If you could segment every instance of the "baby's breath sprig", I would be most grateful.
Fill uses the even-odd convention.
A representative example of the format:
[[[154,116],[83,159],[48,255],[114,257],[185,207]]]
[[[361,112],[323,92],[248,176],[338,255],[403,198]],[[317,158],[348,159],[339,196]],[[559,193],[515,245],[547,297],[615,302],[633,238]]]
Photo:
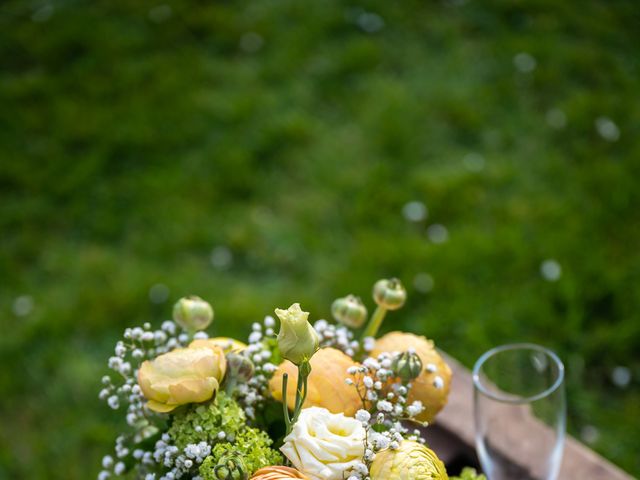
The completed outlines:
[[[187,345],[194,338],[209,338],[205,332],[198,332],[193,337],[185,332],[173,320],[165,320],[159,329],[152,330],[150,323],[145,323],[142,327],[126,328],[121,339],[117,342],[112,356],[108,359],[108,366],[115,374],[102,376],[102,388],[98,397],[105,401],[113,410],[126,409],[126,422],[132,429],[117,438],[114,454],[103,457],[103,468],[98,476],[99,480],[121,476],[126,473],[127,460],[131,457],[142,467],[155,464],[152,453],[133,446],[158,433],[157,423],[161,420],[156,414],[145,407],[145,399],[137,381],[137,373],[143,361],[155,358],[159,355]],[[150,473],[146,476],[151,480],[157,478]]]
[[[253,362],[254,374],[247,382],[238,384],[235,389],[236,399],[243,409],[248,419],[252,421],[256,419],[256,412],[261,410],[268,397],[268,382],[277,369],[278,360],[275,356],[276,341],[274,328],[276,324],[275,318],[266,315],[262,323],[254,322],[252,326],[252,331],[248,339],[248,346],[240,353]]]
[[[368,470],[377,452],[388,448],[397,450],[403,440],[410,440],[424,442],[418,429],[409,430],[406,425],[406,420],[412,420],[422,412],[424,408],[421,402],[417,401],[409,403],[408,398],[412,386],[411,381],[415,376],[406,363],[412,361],[413,351],[401,353],[382,353],[375,357],[367,357],[360,366],[352,366],[347,371],[348,376],[344,381],[356,389],[364,407],[356,413],[356,419],[362,422],[366,433],[363,463]],[[357,471],[349,472],[354,480],[366,479],[366,474]]]
[[[354,335],[351,329],[343,325],[337,325],[331,324],[324,319],[320,319],[315,322],[313,326],[319,338],[319,346],[322,348],[329,347],[337,349],[353,358],[359,350],[360,345],[358,341],[354,339]]]

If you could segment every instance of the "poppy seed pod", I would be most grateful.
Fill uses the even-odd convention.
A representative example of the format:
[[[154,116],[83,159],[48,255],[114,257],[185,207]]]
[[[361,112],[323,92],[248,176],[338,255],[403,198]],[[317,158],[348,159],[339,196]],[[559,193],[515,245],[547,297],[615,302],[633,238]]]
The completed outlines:
[[[226,355],[227,365],[227,375],[238,382],[246,382],[251,379],[254,373],[254,364],[250,359],[240,354],[234,353],[233,352]]]
[[[396,278],[390,279],[382,279],[376,282],[373,289],[373,299],[378,305],[388,310],[396,310],[402,307],[406,300],[407,294],[405,289],[400,280]]]
[[[392,369],[396,376],[400,377],[403,381],[409,381],[415,379],[421,374],[423,366],[421,359],[413,349],[409,351],[401,352],[395,356],[392,362]]]
[[[333,317],[340,323],[352,328],[358,328],[362,326],[367,317],[367,309],[359,298],[353,295],[347,295],[346,297],[338,298],[333,303],[331,309]]]
[[[190,296],[182,298],[175,303],[173,310],[173,317],[175,322],[185,330],[190,331],[197,331],[206,329],[211,323],[214,317],[214,312],[210,304],[199,297],[195,296]]]

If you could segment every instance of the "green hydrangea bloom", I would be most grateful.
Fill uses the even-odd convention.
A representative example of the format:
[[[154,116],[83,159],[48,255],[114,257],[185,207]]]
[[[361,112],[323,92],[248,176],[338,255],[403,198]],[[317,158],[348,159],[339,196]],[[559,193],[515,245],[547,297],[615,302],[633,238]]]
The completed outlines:
[[[206,458],[199,468],[200,476],[205,480],[218,480],[214,473],[214,469],[222,457],[232,454],[241,457],[247,470],[249,476],[259,469],[268,466],[282,464],[283,460],[282,455],[278,452],[270,447],[272,441],[266,433],[256,428],[246,427],[237,433],[234,443],[225,442],[216,444],[213,448],[210,456]]]
[[[188,444],[204,441],[211,445],[221,442],[234,442],[238,434],[246,428],[246,418],[244,412],[237,402],[223,391],[219,391],[214,402],[206,405],[191,405],[181,411],[175,413],[172,424],[169,429],[168,433],[177,447],[182,449]],[[224,437],[220,438],[220,433],[224,431]]]
[[[468,468],[464,468],[459,477],[450,477],[450,480],[487,480],[485,475],[477,473],[475,469],[467,467]]]

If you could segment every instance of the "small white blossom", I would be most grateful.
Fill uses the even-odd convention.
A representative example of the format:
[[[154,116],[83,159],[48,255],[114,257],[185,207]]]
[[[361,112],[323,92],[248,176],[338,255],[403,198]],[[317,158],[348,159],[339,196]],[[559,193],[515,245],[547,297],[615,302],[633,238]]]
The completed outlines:
[[[370,413],[365,410],[361,409],[357,411],[355,416],[356,420],[357,420],[363,423],[368,423],[371,417]]]

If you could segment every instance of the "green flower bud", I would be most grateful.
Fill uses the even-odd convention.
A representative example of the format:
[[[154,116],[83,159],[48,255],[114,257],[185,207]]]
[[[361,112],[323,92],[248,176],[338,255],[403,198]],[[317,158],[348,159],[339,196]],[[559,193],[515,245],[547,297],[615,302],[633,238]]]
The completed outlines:
[[[248,475],[246,467],[240,455],[229,454],[221,457],[214,469],[215,478],[219,480],[248,480]]]
[[[351,328],[360,328],[367,318],[367,309],[359,298],[352,295],[349,295],[345,297],[336,299],[333,303],[331,309],[333,317],[339,322]]]
[[[174,306],[173,311],[173,317],[176,323],[186,330],[205,330],[210,324],[214,317],[214,311],[209,303],[196,296],[182,297]]]
[[[373,289],[373,298],[378,305],[388,310],[396,310],[402,307],[406,300],[406,291],[399,279],[394,278],[390,279],[382,279],[376,282]]]
[[[300,365],[310,359],[319,347],[319,339],[316,332],[307,320],[309,313],[301,310],[299,303],[295,303],[286,310],[276,308],[275,312],[281,322],[280,331],[277,338],[279,349],[283,357],[296,365]]]
[[[252,378],[254,371],[254,365],[251,360],[243,355],[231,352],[226,355],[227,365],[227,376],[234,379],[237,382],[245,382]]]
[[[392,362],[392,369],[395,375],[405,381],[409,381],[415,379],[421,374],[423,366],[421,359],[415,351],[406,351],[396,355]]]

